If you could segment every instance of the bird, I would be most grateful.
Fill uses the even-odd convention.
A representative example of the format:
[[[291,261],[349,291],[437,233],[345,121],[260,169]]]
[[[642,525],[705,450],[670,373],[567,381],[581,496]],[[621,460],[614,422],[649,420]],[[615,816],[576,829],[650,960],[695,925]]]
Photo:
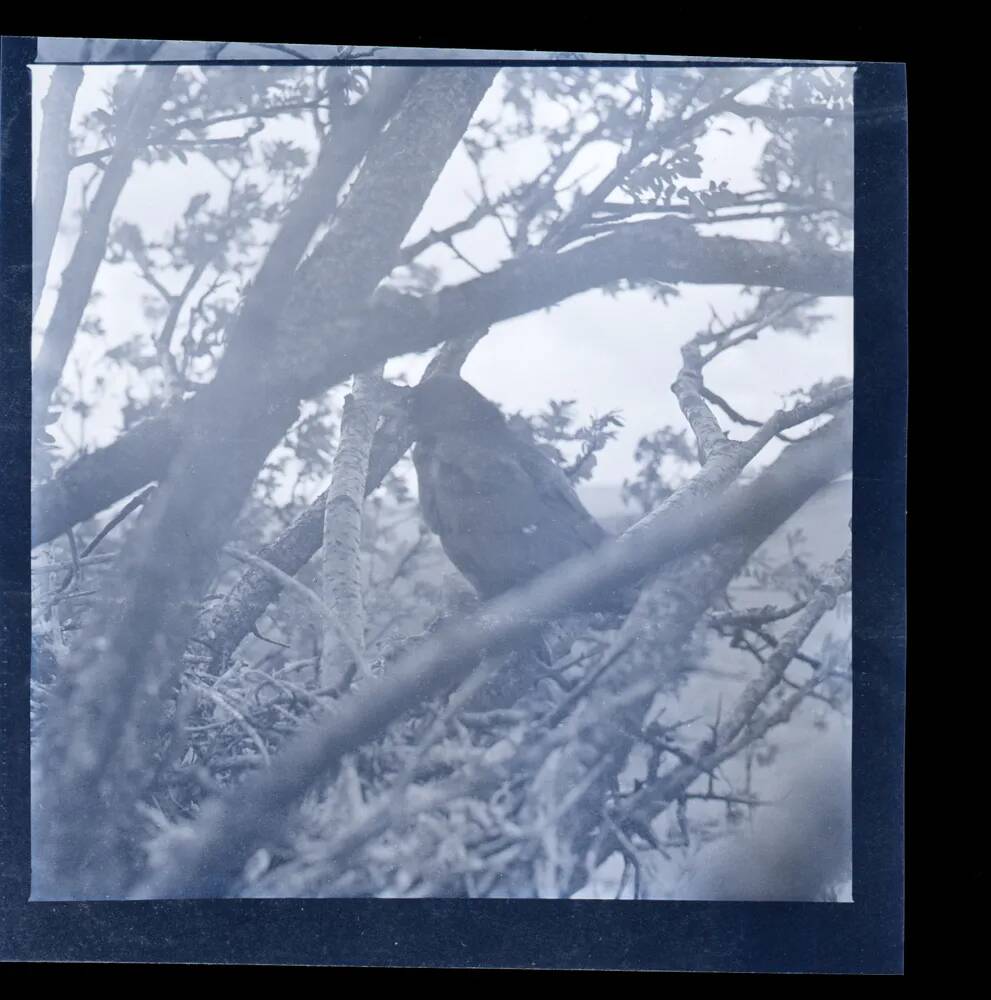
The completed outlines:
[[[413,453],[422,516],[428,528],[438,536],[444,552],[484,601],[527,582],[567,559],[593,551],[610,537],[601,524],[585,509],[564,471],[531,442],[512,429],[498,406],[458,375],[444,374],[431,375],[411,390],[405,407],[415,442]]]

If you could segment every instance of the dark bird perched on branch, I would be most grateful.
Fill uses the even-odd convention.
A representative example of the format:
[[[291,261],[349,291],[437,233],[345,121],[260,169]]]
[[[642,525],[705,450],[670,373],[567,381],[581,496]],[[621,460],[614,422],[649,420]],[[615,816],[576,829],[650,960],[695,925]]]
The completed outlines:
[[[582,505],[565,473],[536,447],[511,430],[498,407],[459,377],[442,373],[426,379],[411,391],[406,407],[416,442],[413,457],[418,477],[420,505],[425,522],[439,537],[445,553],[485,600],[525,582],[566,560],[595,548],[609,537],[601,525]],[[606,599],[597,609],[617,602]]]

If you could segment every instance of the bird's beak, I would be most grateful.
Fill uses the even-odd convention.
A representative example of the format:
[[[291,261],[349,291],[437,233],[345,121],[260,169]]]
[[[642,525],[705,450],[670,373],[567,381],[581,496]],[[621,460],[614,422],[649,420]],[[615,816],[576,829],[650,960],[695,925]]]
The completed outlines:
[[[412,396],[412,388],[391,383],[383,380],[381,387],[383,401],[381,409],[382,416],[386,418],[395,417],[403,417],[407,415]]]

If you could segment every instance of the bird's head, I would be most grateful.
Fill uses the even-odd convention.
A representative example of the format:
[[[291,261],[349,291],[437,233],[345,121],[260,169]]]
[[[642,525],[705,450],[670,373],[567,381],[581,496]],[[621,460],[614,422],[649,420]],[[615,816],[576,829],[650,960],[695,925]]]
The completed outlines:
[[[467,382],[455,375],[437,374],[427,378],[410,392],[407,402],[407,411],[411,426],[418,437],[445,431],[478,431],[505,426],[505,421],[497,406],[481,394]]]

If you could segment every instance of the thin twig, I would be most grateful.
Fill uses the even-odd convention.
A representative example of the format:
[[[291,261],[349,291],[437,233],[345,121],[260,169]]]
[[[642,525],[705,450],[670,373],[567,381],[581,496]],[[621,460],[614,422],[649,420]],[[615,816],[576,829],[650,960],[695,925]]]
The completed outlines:
[[[342,628],[335,612],[312,590],[296,579],[260,557],[228,544],[222,551],[240,561],[251,565],[275,579],[282,587],[302,596],[318,615],[320,621],[328,620],[337,625],[337,633],[357,663],[364,665],[364,658],[361,650],[354,645],[346,629]]]

